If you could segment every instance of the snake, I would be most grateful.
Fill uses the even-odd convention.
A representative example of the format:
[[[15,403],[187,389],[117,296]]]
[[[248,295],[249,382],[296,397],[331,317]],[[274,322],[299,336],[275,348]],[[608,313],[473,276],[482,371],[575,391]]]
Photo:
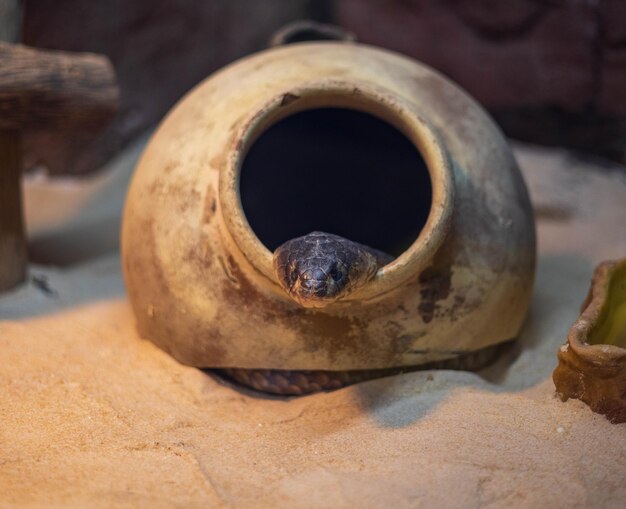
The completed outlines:
[[[273,264],[275,275],[280,286],[291,298],[303,307],[312,308],[321,308],[346,297],[372,279],[379,268],[393,261],[393,257],[383,252],[337,235],[316,231],[304,236],[290,240],[281,245],[274,251]]]
[[[323,308],[348,296],[374,278],[379,269],[394,260],[393,256],[369,246],[329,233],[315,231],[306,235],[289,240],[277,247],[273,254],[273,266],[275,277],[283,291],[300,306],[307,308]],[[417,366],[342,371],[223,368],[218,370],[222,378],[260,392],[285,396],[292,396],[332,390],[368,380],[421,369],[477,369],[495,360],[496,350],[493,346],[466,356]]]

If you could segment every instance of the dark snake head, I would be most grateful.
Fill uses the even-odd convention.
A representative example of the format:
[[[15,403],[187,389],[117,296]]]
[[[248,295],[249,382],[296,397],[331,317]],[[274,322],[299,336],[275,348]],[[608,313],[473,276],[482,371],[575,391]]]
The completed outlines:
[[[336,235],[318,232],[314,232],[304,236],[293,239],[278,247],[274,253],[274,268],[279,284],[292,298],[304,307],[323,307],[344,297],[367,282],[376,272],[379,266],[377,258],[371,249]]]

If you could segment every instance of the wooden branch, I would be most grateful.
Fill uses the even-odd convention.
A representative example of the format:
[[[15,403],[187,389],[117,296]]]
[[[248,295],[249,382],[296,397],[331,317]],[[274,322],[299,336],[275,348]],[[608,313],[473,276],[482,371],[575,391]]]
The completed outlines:
[[[0,291],[7,290],[22,282],[26,276],[26,243],[22,210],[20,181],[21,163],[21,130],[25,128],[65,130],[75,129],[96,130],[103,127],[116,113],[119,94],[112,66],[106,57],[92,54],[79,54],[38,50],[19,45],[0,42]],[[4,28],[12,26],[8,15],[2,18]]]
[[[20,139],[20,133],[16,131],[0,131],[0,291],[10,289],[24,280],[26,272],[26,244],[24,232],[24,223],[22,215],[20,177],[21,168]]]
[[[70,130],[75,129],[100,129],[113,117],[117,109],[119,93],[112,64],[105,56],[87,53],[72,53],[34,49],[23,46],[0,42],[0,129],[21,129],[25,128]]]
[[[21,170],[21,133],[16,130],[0,130],[0,292],[11,289],[25,280],[27,268],[26,241],[24,230],[24,221],[22,213],[22,199],[20,178]],[[21,25],[22,13],[20,0],[0,1],[0,40],[5,40],[10,42],[19,41],[21,34]],[[0,68],[4,62],[0,60]]]

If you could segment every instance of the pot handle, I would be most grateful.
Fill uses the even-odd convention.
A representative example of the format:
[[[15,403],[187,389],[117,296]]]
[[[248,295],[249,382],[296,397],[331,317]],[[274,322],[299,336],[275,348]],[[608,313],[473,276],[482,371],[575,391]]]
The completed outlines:
[[[310,20],[300,20],[286,24],[274,33],[270,39],[268,46],[273,47],[286,45],[294,43],[316,41],[337,41],[349,43],[356,42],[356,35],[336,25],[320,23]]]

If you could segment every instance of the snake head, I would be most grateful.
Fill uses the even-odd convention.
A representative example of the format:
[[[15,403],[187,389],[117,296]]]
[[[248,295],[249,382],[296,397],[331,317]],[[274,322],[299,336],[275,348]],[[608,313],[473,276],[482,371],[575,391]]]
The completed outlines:
[[[344,292],[349,274],[347,270],[341,263],[330,259],[319,258],[308,261],[295,270],[296,277],[291,278],[288,294],[299,303],[305,307],[322,307],[340,298]]]
[[[318,308],[323,307],[344,297],[367,282],[375,273],[378,267],[377,259],[366,247],[335,235],[317,232],[306,235],[289,241],[277,248],[274,254],[274,267],[278,282],[290,297],[304,307]]]

